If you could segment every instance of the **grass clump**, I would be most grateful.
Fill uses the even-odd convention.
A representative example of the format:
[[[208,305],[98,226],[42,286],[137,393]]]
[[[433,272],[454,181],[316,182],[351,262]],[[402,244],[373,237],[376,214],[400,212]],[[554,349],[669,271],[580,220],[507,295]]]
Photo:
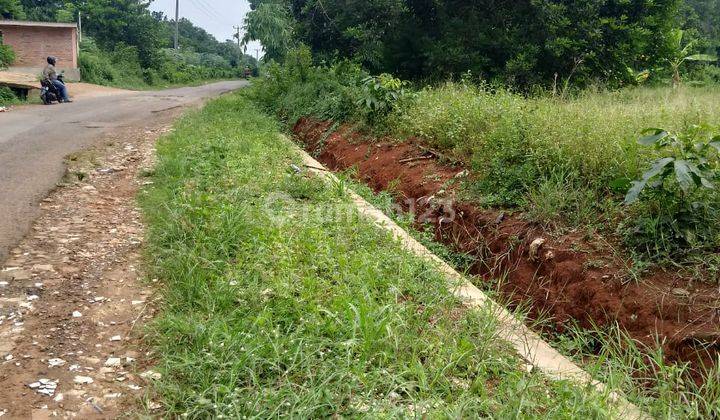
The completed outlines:
[[[449,416],[597,418],[609,416],[605,398],[563,382],[549,382],[537,373],[530,373],[496,336],[494,320],[481,311],[466,311],[448,291],[446,280],[436,270],[401,249],[391,236],[364,219],[351,207],[345,186],[329,186],[289,168],[299,158],[289,143],[279,139],[277,123],[254,108],[249,100],[238,94],[215,101],[179,122],[174,132],[158,144],[159,163],[153,176],[154,184],[141,198],[149,228],[148,258],[152,272],[166,284],[164,312],[154,325],[153,340],[163,377],[156,387],[168,416],[184,415],[192,418],[253,416],[348,417]]]
[[[14,61],[16,56],[14,51],[11,46],[2,43],[2,37],[0,34],[0,70],[4,69],[11,65]]]
[[[576,325],[569,325],[566,334],[550,338],[557,349],[584,365],[588,372],[611,387],[625,391],[628,398],[655,418],[665,419],[686,418],[698,419],[703,418],[717,418],[720,414],[720,371],[717,367],[700,370],[694,369],[687,363],[671,363],[666,361],[666,355],[659,344],[651,347],[646,346],[634,340],[616,325],[600,328],[583,328]],[[702,384],[696,381],[702,375]]]
[[[285,64],[270,63],[264,70],[264,75],[253,83],[253,88],[248,91],[251,98],[268,112],[277,116],[289,125],[294,125],[300,118],[310,116],[317,118],[343,121],[356,119],[358,113],[357,100],[360,96],[360,82],[366,75],[359,66],[349,62],[341,62],[331,67],[314,66],[309,51],[305,48],[300,48],[290,52]]]
[[[15,94],[10,88],[4,86],[0,86],[0,106],[5,106],[17,103],[19,102],[19,98]]]

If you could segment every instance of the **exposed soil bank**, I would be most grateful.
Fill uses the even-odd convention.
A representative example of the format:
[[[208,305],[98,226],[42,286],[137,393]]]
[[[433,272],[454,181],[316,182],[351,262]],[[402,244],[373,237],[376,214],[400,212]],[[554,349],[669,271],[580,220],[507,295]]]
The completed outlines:
[[[639,282],[628,280],[627,273],[628,262],[623,259],[622,250],[599,238],[587,238],[577,233],[554,237],[516,215],[506,216],[504,212],[483,209],[453,200],[455,179],[466,174],[462,168],[442,164],[416,142],[371,141],[344,125],[330,134],[331,123],[304,119],[294,126],[294,134],[318,160],[334,171],[357,167],[359,178],[377,191],[390,189],[404,208],[414,211],[417,218],[434,226],[436,239],[457,250],[477,257],[473,272],[489,282],[503,278],[498,287],[511,305],[529,307],[531,316],[549,318],[555,331],[562,333],[569,323],[576,322],[583,327],[604,326],[616,322],[635,339],[647,345],[662,344],[669,360],[694,362],[696,367],[711,366],[717,361],[720,348],[720,293],[716,287],[659,271]]]

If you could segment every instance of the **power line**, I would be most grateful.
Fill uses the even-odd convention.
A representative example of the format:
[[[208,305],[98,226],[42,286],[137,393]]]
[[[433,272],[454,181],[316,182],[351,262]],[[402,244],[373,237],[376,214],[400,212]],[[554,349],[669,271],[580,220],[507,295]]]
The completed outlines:
[[[210,13],[222,19],[225,18],[223,14],[217,11],[214,6],[206,0],[197,0],[200,4],[210,11]]]
[[[190,0],[191,3],[197,11],[199,11],[208,18],[212,20],[212,21],[216,21],[218,19],[217,16],[212,15],[209,10],[206,9],[194,0]]]
[[[211,6],[206,3],[206,0],[190,0],[190,2],[195,9],[200,12],[212,21],[218,23],[229,26],[231,25],[235,26],[234,24],[226,20]],[[176,22],[176,30],[175,41],[176,49],[180,47],[178,45],[179,31],[179,16],[177,7],[179,7],[179,0],[176,0]]]
[[[224,17],[211,6],[210,6],[202,0],[190,0],[197,10],[201,11],[203,14],[212,20],[224,24],[231,25],[232,23],[227,21]]]

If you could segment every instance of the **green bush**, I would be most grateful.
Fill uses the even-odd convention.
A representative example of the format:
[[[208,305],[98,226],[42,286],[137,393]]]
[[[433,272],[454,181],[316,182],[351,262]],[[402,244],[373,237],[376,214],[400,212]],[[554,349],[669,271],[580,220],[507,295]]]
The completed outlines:
[[[4,86],[0,86],[0,105],[11,103],[17,100],[17,98],[13,91],[9,88]]]
[[[282,66],[276,63],[271,63],[264,69],[264,73],[253,85],[248,94],[268,111],[276,114],[292,125],[302,116],[311,116],[322,119],[331,119],[339,121],[354,119],[359,112],[356,102],[361,95],[360,81],[367,76],[358,65],[346,61],[340,62],[330,67],[320,66],[313,66],[311,58],[302,49],[289,52],[286,64]]]
[[[667,257],[674,258],[688,251],[711,251],[720,246],[720,198],[715,189],[715,185],[720,179],[720,135],[715,135],[712,127],[695,125],[682,132],[672,133],[659,129],[651,129],[639,140],[640,144],[653,147],[657,154],[657,158],[639,180],[634,182],[625,200],[626,204],[640,203],[634,210],[634,218],[626,224],[625,234],[627,242],[644,253],[657,257]]]
[[[382,74],[378,76],[369,76],[363,79],[361,83],[361,88],[362,95],[356,100],[356,104],[362,112],[365,121],[371,124],[377,124],[389,116],[389,114],[397,110],[401,106],[402,102],[407,101],[410,96],[408,93],[409,82],[398,79],[389,74]]]
[[[11,65],[14,61],[16,57],[14,51],[11,46],[2,44],[2,40],[0,37],[0,69],[6,68]]]
[[[86,38],[81,46],[80,63],[81,72],[84,80],[91,83],[132,88],[169,84],[184,84],[197,82],[205,80],[225,78],[237,78],[240,74],[240,69],[232,68],[228,62],[217,54],[199,54],[187,51],[176,51],[171,49],[159,50],[153,60],[152,67],[143,67],[138,48],[121,43],[111,52],[107,52],[99,48],[92,39]]]
[[[720,66],[716,65],[701,65],[697,69],[693,69],[689,75],[690,80],[687,84],[701,86],[720,85]]]
[[[79,56],[79,66],[83,80],[89,83],[102,84],[109,84],[120,78],[119,77],[109,58],[103,54],[88,52],[81,52]]]

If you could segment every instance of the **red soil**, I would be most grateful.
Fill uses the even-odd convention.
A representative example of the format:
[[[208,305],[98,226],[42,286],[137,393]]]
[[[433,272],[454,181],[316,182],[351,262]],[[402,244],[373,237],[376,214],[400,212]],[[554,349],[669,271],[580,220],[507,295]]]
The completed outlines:
[[[434,225],[436,238],[456,250],[475,256],[478,260],[472,271],[488,281],[503,278],[499,285],[501,293],[513,307],[522,306],[529,309],[531,317],[549,318],[555,331],[562,333],[570,322],[576,322],[584,328],[601,327],[617,322],[635,340],[653,347],[659,341],[670,361],[691,361],[695,367],[710,366],[717,362],[720,346],[720,290],[707,284],[663,272],[657,272],[638,281],[629,281],[627,273],[630,262],[623,259],[622,250],[599,237],[588,238],[575,234],[552,237],[542,229],[516,215],[507,216],[499,211],[482,209],[467,203],[454,203],[452,208],[438,206],[438,197],[453,198],[453,180],[463,169],[442,164],[412,139],[405,142],[385,141],[370,141],[346,126],[328,135],[331,123],[304,119],[294,126],[295,136],[331,170],[344,170],[355,166],[360,179],[377,191],[390,189],[407,210],[409,201],[418,203],[413,210],[417,217],[431,215],[426,220]],[[531,244],[539,238],[546,239],[543,245],[533,250]]]

